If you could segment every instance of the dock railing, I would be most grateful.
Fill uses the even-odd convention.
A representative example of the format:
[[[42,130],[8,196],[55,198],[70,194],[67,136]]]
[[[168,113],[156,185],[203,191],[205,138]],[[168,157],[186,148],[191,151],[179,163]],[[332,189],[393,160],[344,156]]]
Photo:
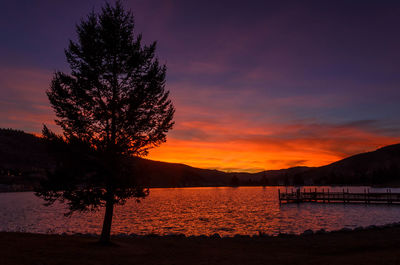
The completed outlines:
[[[279,199],[279,203],[296,203],[307,202],[330,203],[364,203],[368,204],[373,203],[400,204],[400,193],[392,193],[390,189],[387,189],[386,192],[375,192],[371,193],[368,188],[361,192],[351,192],[347,189],[342,189],[342,191],[335,191],[333,192],[328,189],[317,190],[316,188],[312,189],[304,189],[294,188],[284,191],[278,190]]]

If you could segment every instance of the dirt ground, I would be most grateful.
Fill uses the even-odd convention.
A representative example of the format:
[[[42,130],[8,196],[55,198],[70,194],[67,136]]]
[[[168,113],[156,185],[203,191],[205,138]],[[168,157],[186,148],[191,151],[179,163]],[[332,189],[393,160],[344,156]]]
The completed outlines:
[[[200,238],[173,238],[169,237],[151,238],[113,238],[114,246],[101,246],[96,243],[96,238],[89,238],[82,236],[66,236],[0,232],[0,265],[16,265],[79,264],[114,265],[137,264],[152,264],[156,265],[167,264],[273,264],[358,264],[400,264],[400,227],[351,232],[340,232],[318,235],[287,237],[246,238],[224,238],[220,239]]]

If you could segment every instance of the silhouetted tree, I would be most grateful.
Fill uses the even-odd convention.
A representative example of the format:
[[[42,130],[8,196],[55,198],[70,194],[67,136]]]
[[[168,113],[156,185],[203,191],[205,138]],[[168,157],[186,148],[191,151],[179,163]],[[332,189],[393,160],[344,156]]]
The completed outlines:
[[[235,175],[233,175],[230,181],[230,185],[233,187],[238,187],[239,185],[239,180],[237,176]]]
[[[58,162],[57,168],[49,174],[36,194],[42,197],[50,204],[58,200],[67,202],[70,212],[94,210],[105,207],[104,221],[100,241],[105,243],[109,242],[114,204],[123,204],[130,197],[145,197],[149,191],[139,186],[130,175],[128,157],[146,155],[149,149],[166,141],[166,134],[173,126],[174,107],[169,99],[169,92],[165,90],[166,66],[160,65],[155,55],[156,43],[147,46],[142,44],[142,35],[134,35],[134,21],[132,13],[124,10],[119,0],[115,5],[106,4],[99,14],[92,12],[76,28],[78,37],[77,41],[70,41],[65,53],[71,73],[55,72],[47,95],[58,118],[55,122],[63,129],[63,136],[56,135],[44,126],[43,135],[49,142]]]
[[[302,175],[300,174],[295,174],[293,178],[293,184],[297,186],[304,185],[304,179]]]
[[[247,181],[244,181],[246,182],[242,185],[249,186],[254,186],[255,184],[253,179],[247,179]]]
[[[269,184],[269,180],[266,176],[266,173],[264,172],[262,177],[260,181],[260,184],[264,187],[269,185],[270,183]]]
[[[284,176],[284,185],[287,186],[291,185],[291,182],[288,174],[286,173]]]

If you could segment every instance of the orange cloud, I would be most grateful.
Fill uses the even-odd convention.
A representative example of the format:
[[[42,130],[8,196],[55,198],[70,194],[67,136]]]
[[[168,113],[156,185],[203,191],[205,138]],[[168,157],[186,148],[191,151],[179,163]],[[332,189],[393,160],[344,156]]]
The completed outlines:
[[[286,126],[271,124],[265,127],[251,128],[231,126],[227,127],[220,127],[214,124],[194,122],[187,122],[178,126],[177,130],[183,131],[188,130],[190,136],[190,130],[200,130],[195,135],[199,135],[182,141],[182,134],[179,139],[171,136],[165,144],[158,148],[151,150],[149,158],[162,161],[187,164],[195,167],[217,169],[227,171],[241,171],[254,172],[271,169],[278,169],[296,166],[319,166],[331,163],[351,155],[376,149],[382,146],[400,142],[400,137],[385,136],[351,124],[347,125],[301,124]]]

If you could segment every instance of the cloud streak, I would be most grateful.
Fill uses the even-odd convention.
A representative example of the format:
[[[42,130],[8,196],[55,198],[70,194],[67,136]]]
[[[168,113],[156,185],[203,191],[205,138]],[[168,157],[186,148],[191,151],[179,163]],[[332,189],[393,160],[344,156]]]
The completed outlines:
[[[250,127],[245,125],[245,120],[240,125],[236,122],[220,124],[208,123],[186,123],[177,125],[177,135],[172,133],[167,143],[159,148],[151,151],[150,158],[157,160],[186,163],[198,167],[211,168],[229,171],[231,170],[238,171],[246,170],[252,172],[270,169],[278,169],[295,166],[321,166],[361,152],[370,151],[382,146],[400,142],[400,137],[391,136],[378,130],[377,122],[367,121],[360,121],[344,124],[311,123],[293,124],[266,124],[262,127]]]
[[[45,70],[33,68],[8,68],[4,66],[0,66],[0,91],[1,95],[0,102],[0,127],[12,128],[24,130],[31,132],[40,132],[43,124],[47,124],[54,129],[54,121],[55,116],[52,111],[46,96],[45,91],[49,85],[51,77],[51,72]]]

